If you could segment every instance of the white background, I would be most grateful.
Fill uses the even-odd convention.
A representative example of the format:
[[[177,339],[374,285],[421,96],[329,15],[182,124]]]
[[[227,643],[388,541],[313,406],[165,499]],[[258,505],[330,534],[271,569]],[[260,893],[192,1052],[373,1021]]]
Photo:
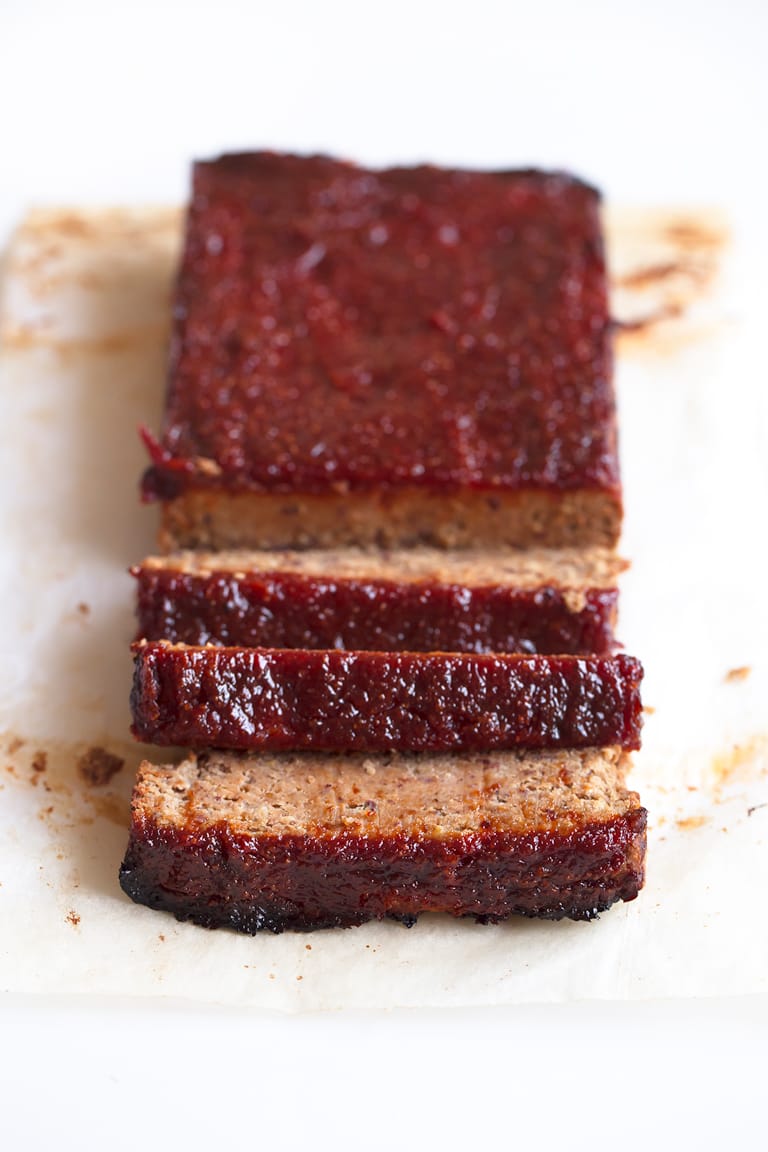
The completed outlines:
[[[0,234],[5,235],[30,204],[72,202],[174,202],[184,198],[189,158],[240,147],[322,149],[370,162],[425,159],[479,165],[538,164],[571,168],[596,182],[615,203],[719,203],[736,219],[765,219],[768,6],[758,0],[524,3],[317,2],[96,4],[0,0]],[[764,1147],[763,1054],[768,1005],[752,1000],[641,1004],[584,1004],[485,1011],[291,1019],[169,1005],[80,1004],[33,1000],[1,1001],[0,1142],[8,1149],[197,1147],[217,1139],[272,1148],[513,1146],[634,1147]]]

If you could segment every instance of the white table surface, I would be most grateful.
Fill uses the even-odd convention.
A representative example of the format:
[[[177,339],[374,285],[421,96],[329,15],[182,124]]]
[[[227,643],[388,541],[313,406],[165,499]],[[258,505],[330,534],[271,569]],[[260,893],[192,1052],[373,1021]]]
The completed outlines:
[[[34,204],[177,202],[185,195],[189,158],[253,146],[329,151],[374,163],[426,159],[472,165],[532,164],[570,168],[595,181],[615,203],[720,204],[733,218],[754,220],[756,244],[765,244],[767,67],[768,6],[758,1],[525,3],[298,3],[101,3],[7,0],[0,3],[0,237]],[[764,1147],[762,1063],[768,1007],[764,999],[532,1006],[514,1009],[286,1018],[174,1003],[4,998],[0,1003],[0,1145],[7,1149],[202,1147],[219,1139],[274,1148],[514,1146],[591,1148]]]

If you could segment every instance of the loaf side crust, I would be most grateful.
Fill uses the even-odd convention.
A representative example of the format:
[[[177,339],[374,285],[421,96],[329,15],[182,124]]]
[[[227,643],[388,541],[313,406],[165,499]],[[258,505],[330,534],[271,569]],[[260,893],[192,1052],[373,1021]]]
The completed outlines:
[[[491,492],[486,491],[434,492],[405,486],[401,489],[339,492],[283,494],[247,491],[234,492],[192,487],[161,506],[160,550],[303,549],[350,547],[410,548],[424,546],[447,549],[535,548],[615,548],[620,537],[623,510],[619,490]]]

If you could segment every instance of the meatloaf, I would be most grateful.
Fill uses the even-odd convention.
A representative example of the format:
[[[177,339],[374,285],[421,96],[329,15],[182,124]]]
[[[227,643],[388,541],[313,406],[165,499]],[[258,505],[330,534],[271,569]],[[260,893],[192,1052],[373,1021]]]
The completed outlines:
[[[367,552],[347,549],[340,551],[200,553],[184,552],[165,557],[150,557],[132,571],[137,580],[138,639],[248,647],[403,651],[504,652],[609,654],[615,649],[616,579],[624,564],[607,550],[442,551],[429,549]]]
[[[482,172],[424,166],[373,171],[323,156],[303,157],[262,152],[227,156],[195,165],[182,265],[177,285],[166,406],[160,438],[145,434],[152,462],[142,481],[145,499],[162,501],[163,548],[326,547],[349,544],[469,546],[614,546],[620,532],[621,506],[607,293],[598,192],[570,175],[529,170]]]
[[[483,756],[325,755],[315,753],[242,755],[210,752],[188,758],[178,765],[142,764],[133,798],[130,840],[119,880],[131,899],[208,927],[227,926],[248,933],[350,926],[389,916],[411,925],[421,912],[440,912],[494,922],[515,914],[551,918],[591,919],[616,901],[634,899],[643,883],[646,813],[624,782],[625,756],[616,748],[589,751],[503,752]]]
[[[586,747],[619,744],[626,748],[639,748],[642,713],[640,697],[641,664],[631,656],[594,657],[488,654],[343,652],[336,650],[262,649],[175,645],[160,641],[134,644],[135,672],[131,700],[134,736],[149,743],[204,748],[346,751],[427,751]]]

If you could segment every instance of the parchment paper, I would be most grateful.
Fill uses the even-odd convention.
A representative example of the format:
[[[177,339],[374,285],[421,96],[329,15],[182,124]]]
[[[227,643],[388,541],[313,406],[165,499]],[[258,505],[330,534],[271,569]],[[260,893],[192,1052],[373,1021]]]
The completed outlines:
[[[768,459],[761,264],[746,235],[727,240],[717,217],[701,212],[618,212],[609,219],[616,315],[633,323],[618,339],[618,377],[627,514],[623,550],[634,565],[622,584],[621,636],[646,665],[647,726],[632,780],[650,812],[648,882],[639,899],[587,924],[514,921],[493,928],[428,916],[410,931],[390,924],[303,935],[246,937],[204,930],[131,904],[117,886],[117,872],[127,838],[129,794],[136,763],[147,750],[129,743],[128,708],[134,591],[126,567],[153,549],[155,516],[137,502],[137,481],[145,461],[135,428],[141,422],[159,426],[170,285],[178,249],[179,212],[160,210],[34,212],[21,227],[8,254],[0,315],[2,666],[0,725],[0,990],[22,992],[171,996],[289,1011],[739,994],[767,989],[768,923],[762,911],[768,879],[768,616],[764,594]],[[77,759],[96,746],[124,758],[123,770],[101,786],[81,778]]]

